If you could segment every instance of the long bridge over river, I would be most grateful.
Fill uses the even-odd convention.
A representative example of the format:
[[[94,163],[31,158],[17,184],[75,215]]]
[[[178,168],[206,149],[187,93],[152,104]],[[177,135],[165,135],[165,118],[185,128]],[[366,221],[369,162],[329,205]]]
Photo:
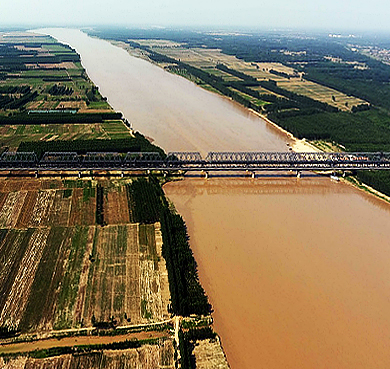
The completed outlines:
[[[390,170],[390,152],[346,152],[338,153],[308,152],[304,153],[288,152],[210,152],[204,159],[199,152],[170,152],[164,157],[155,152],[130,152],[126,153],[108,152],[88,152],[84,154],[79,154],[75,152],[45,152],[39,159],[34,152],[6,152],[0,155],[0,171],[82,171],[95,170],[128,172],[133,171],[161,171],[165,172],[182,171],[195,171],[207,173],[211,171],[249,171],[253,173],[257,171],[304,171],[308,170],[323,171],[378,170]]]

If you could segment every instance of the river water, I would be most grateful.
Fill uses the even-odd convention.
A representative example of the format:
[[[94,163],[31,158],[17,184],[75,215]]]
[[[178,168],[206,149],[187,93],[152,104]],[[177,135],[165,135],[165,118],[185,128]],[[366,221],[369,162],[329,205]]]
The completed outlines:
[[[237,178],[188,179],[165,185],[165,191],[187,222],[192,248],[199,266],[200,279],[214,307],[215,329],[220,334],[231,368],[390,368],[390,206],[345,184],[333,182],[326,178],[307,176],[302,178],[265,176],[257,179]],[[287,137],[257,117],[224,98],[205,91],[190,83],[101,40],[91,38],[78,31],[53,29],[47,32],[77,49],[89,75],[116,110],[121,110],[137,129],[151,137],[167,151],[182,150],[191,151],[246,150],[273,151],[286,150]]]

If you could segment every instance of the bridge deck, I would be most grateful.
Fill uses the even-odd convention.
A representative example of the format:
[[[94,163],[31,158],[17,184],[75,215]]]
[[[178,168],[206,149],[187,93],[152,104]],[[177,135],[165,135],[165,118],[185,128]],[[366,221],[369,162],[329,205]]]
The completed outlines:
[[[19,171],[23,170],[78,171],[84,170],[137,171],[151,170],[174,171],[247,171],[314,170],[386,170],[390,170],[390,153],[321,153],[269,152],[211,152],[203,159],[198,152],[178,152],[170,153],[164,158],[157,153],[143,152],[135,152],[121,153],[107,152],[79,154],[75,152],[45,152],[40,160],[34,152],[4,152],[0,157],[0,170],[8,170]]]

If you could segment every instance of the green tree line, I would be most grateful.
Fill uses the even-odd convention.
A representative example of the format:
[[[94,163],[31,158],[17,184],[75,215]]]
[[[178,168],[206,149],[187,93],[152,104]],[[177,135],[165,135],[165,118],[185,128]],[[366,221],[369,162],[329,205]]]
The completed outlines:
[[[156,178],[150,176],[148,180],[142,178],[135,181],[128,185],[129,204],[132,208],[130,214],[135,222],[146,223],[153,223],[160,220],[163,240],[162,254],[166,262],[172,303],[172,310],[175,314],[183,316],[189,316],[190,314],[205,315],[211,313],[211,306],[205,293],[199,281],[196,262],[189,244],[189,239],[185,223],[181,216],[170,210],[168,202],[161,187]]]

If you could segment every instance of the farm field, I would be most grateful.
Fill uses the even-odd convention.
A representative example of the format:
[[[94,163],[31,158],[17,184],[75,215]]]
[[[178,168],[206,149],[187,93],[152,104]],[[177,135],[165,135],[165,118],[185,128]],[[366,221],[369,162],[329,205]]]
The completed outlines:
[[[121,121],[111,121],[106,123],[84,124],[56,124],[34,125],[0,125],[1,146],[5,146],[12,150],[17,149],[21,142],[63,140],[68,141],[72,140],[95,139],[120,139],[133,137],[131,133]]]
[[[37,358],[22,356],[4,359],[0,357],[0,367],[6,369],[53,368],[67,368],[71,369],[76,368],[104,369],[119,368],[143,368],[147,369],[162,368],[170,369],[175,367],[173,341],[168,339],[153,345],[149,344],[145,344],[138,348],[123,350],[102,350],[83,353],[73,355],[69,354],[44,358]]]
[[[363,100],[343,93],[322,85],[304,79],[304,75],[291,68],[280,63],[272,62],[246,62],[235,57],[235,56],[222,53],[220,49],[194,48],[188,48],[179,44],[164,40],[136,40],[130,40],[147,47],[154,51],[201,69],[213,75],[220,77],[227,82],[241,81],[241,79],[226,72],[216,69],[217,64],[223,64],[229,68],[255,78],[259,81],[265,81],[272,80],[276,82],[278,86],[289,91],[326,103],[343,111],[349,111],[355,106],[367,103]],[[264,88],[255,86],[252,89],[261,93],[276,95],[275,93]]]
[[[108,181],[80,180],[76,181],[39,179],[17,180],[0,180],[0,326],[24,332],[44,332],[61,329],[89,327],[99,324],[117,326],[156,322],[168,319],[170,315],[167,310],[170,298],[165,262],[161,255],[161,233],[159,224],[138,224],[129,222],[129,205],[125,186],[129,180]],[[103,190],[103,198],[100,210],[104,220],[103,225],[97,224],[97,203],[96,188],[98,184]]]
[[[132,137],[130,131],[120,119],[120,114],[116,114],[87,75],[81,63],[79,55],[70,47],[59,43],[53,38],[32,33],[14,32],[12,33],[0,33],[0,124],[1,146],[10,150],[16,150],[20,142],[35,141],[72,140],[83,139],[119,139]]]
[[[294,93],[310,97],[336,107],[343,111],[349,111],[351,107],[366,103],[365,101],[360,99],[353,96],[349,96],[338,91],[318,84],[313,82],[298,78],[292,78],[289,80],[277,82],[278,86]]]
[[[6,104],[0,107],[0,112],[12,112],[20,107],[26,110],[44,109],[79,109],[84,111],[90,109],[101,109],[107,111],[113,111],[108,103],[103,99],[87,76],[77,53],[69,47],[59,43],[51,37],[32,33],[15,32],[9,34],[0,32],[0,44],[5,55],[0,62],[4,74],[0,80],[0,88],[1,94],[5,94],[12,99],[19,98],[20,91],[14,90],[22,87],[31,89],[21,92],[36,93],[34,97],[25,103],[14,107]],[[96,105],[89,106],[92,102]]]

